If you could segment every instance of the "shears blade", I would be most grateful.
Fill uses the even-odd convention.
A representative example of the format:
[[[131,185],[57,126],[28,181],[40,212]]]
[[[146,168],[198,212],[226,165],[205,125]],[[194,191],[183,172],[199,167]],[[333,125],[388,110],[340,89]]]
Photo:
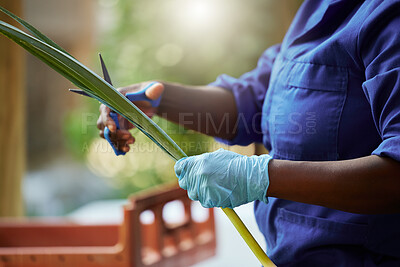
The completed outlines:
[[[84,91],[80,89],[69,89],[69,91],[75,93],[85,96],[92,97]]]
[[[101,53],[99,53],[99,56],[101,64],[103,75],[104,80],[110,84],[111,86],[112,84],[111,79],[105,64],[101,55]]]
[[[111,79],[108,71],[104,61],[101,55],[101,53],[99,53],[99,55],[102,71],[104,80],[111,85],[112,85]],[[69,91],[75,93],[86,96],[91,97],[91,96],[84,91],[80,89],[69,89]]]

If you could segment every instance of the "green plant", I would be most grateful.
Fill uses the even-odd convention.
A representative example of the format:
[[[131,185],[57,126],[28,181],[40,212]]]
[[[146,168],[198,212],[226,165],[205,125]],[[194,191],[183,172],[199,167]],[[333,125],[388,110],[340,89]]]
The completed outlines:
[[[38,58],[83,90],[88,94],[118,113],[133,124],[171,157],[176,161],[186,156],[185,152],[153,121],[149,118],[139,109],[113,87],[73,57],[66,51],[25,21],[21,19],[0,6],[0,10],[14,19],[31,32],[32,36],[0,20],[0,32]],[[264,266],[269,266],[273,265],[266,255],[251,235],[234,210],[225,207],[223,210],[256,256]]]

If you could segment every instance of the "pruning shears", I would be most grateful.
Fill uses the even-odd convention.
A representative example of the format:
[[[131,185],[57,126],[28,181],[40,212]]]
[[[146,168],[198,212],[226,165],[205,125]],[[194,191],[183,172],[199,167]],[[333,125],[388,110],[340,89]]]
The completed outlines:
[[[161,100],[161,96],[154,100],[150,99],[146,96],[145,91],[157,82],[150,82],[146,87],[139,91],[131,93],[128,93],[124,96],[131,101],[146,101],[150,103],[152,107],[158,107]],[[105,126],[104,132],[104,136],[111,146],[114,152],[117,156],[126,154],[127,153],[118,149],[117,144],[113,143],[110,138],[110,130]],[[103,75],[105,81],[112,85],[111,79],[102,57],[101,54],[99,54]],[[120,129],[120,127],[117,113],[111,110],[110,115],[116,125],[117,129]],[[71,92],[90,97],[92,97],[84,91],[79,89],[69,89]]]

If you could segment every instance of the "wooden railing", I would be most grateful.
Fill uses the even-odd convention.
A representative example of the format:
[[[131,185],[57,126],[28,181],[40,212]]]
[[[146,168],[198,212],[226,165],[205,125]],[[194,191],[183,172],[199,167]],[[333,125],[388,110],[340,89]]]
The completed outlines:
[[[30,221],[0,220],[0,267],[56,267],[63,266],[114,267],[175,266],[189,266],[215,255],[215,236],[214,215],[212,209],[207,210],[207,217],[202,221],[194,220],[192,213],[192,201],[188,199],[184,190],[176,187],[164,187],[130,198],[129,204],[124,207],[124,219],[122,225],[79,225],[60,220],[54,221]],[[182,208],[182,215],[171,223],[167,222],[163,216],[163,210],[168,202],[178,202]],[[141,218],[142,213],[147,213],[151,219],[144,222]]]

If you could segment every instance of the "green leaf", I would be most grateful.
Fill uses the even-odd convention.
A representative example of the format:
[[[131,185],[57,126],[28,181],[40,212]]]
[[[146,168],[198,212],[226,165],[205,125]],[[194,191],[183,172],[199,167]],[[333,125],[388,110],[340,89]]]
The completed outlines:
[[[132,123],[147,136],[174,159],[177,160],[186,156],[182,149],[155,123],[150,119],[139,109],[119,92],[100,77],[71,56],[65,53],[57,48],[22,31],[0,20],[0,33],[6,36],[51,67],[87,93],[92,96],[118,113]]]
[[[12,18],[23,26],[27,29],[36,37],[46,43],[69,55],[71,55],[70,54],[57,44],[49,38],[43,34],[29,23],[23,20],[14,14],[10,12],[4,8],[0,6],[0,11],[1,11],[7,15]]]

